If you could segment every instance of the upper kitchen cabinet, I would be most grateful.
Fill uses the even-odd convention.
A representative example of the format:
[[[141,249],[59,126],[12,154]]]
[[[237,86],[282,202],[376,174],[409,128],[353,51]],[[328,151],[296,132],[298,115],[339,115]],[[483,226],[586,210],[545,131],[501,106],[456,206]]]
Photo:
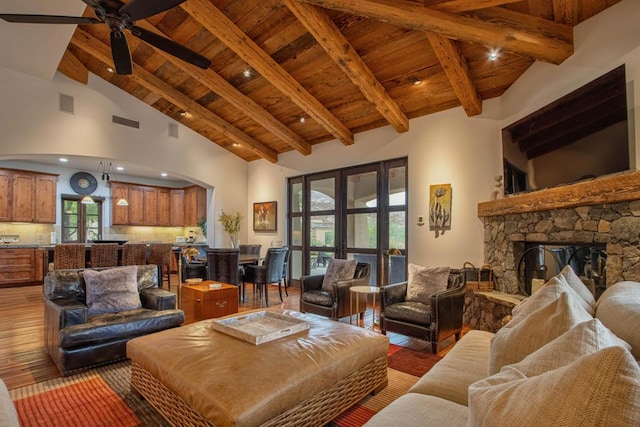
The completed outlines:
[[[206,219],[206,189],[198,186],[191,186],[184,189],[184,226],[196,226],[199,219]]]
[[[26,171],[0,170],[0,221],[7,221],[41,223],[56,223],[57,175],[50,174],[32,173]]]
[[[149,186],[111,181],[111,194],[114,201],[112,207],[112,225],[165,226],[195,226],[198,220],[206,217],[206,189],[198,186],[191,186],[183,189]],[[117,200],[124,196],[130,204],[126,207],[117,206]]]

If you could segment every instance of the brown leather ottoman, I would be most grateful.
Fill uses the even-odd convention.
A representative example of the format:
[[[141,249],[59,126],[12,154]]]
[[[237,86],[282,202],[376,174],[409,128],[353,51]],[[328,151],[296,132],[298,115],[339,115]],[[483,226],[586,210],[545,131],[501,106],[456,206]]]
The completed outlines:
[[[212,319],[130,340],[127,345],[127,355],[132,361],[132,387],[143,396],[173,425],[257,426],[262,425],[323,425],[368,394],[383,389],[387,383],[387,361],[388,337],[364,329],[315,316],[284,310],[311,323],[309,330],[258,345],[212,330]]]

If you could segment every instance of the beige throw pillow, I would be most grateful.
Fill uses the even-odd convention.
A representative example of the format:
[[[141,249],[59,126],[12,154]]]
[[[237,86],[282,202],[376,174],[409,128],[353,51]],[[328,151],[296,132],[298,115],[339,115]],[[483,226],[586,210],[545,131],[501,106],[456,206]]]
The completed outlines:
[[[329,260],[329,264],[324,276],[322,286],[322,290],[333,292],[333,283],[344,280],[348,280],[353,278],[355,273],[357,262],[356,260],[349,260],[333,258]]]
[[[83,275],[86,286],[86,300],[88,309],[87,311],[88,315],[95,315],[105,313],[112,313],[142,308],[137,286],[137,266],[128,266],[126,267],[112,268],[100,271],[90,270],[84,270]]]
[[[447,289],[450,267],[426,267],[417,265],[410,263],[408,266],[408,275],[407,294],[406,301],[419,302],[429,305],[429,300],[431,295],[437,292],[443,291]]]
[[[503,366],[519,362],[527,356],[578,324],[593,318],[584,308],[567,293],[562,293],[559,298],[528,315],[511,327],[500,329],[492,339],[489,357],[488,374],[492,375],[500,371]]]
[[[523,301],[512,309],[512,314],[513,318],[506,327],[512,327],[518,322],[533,312],[559,298],[560,294],[564,292],[570,294],[573,300],[578,303],[592,316],[596,313],[593,306],[587,303],[567,282],[563,276],[557,275],[549,280],[539,291]]]
[[[640,369],[630,352],[621,347],[610,347],[581,357],[565,366],[531,377],[525,373],[534,361],[528,358],[520,363],[504,367],[501,372],[472,384],[469,388],[469,412],[468,425],[536,427],[541,426],[623,426],[640,425]]]
[[[571,266],[567,265],[563,269],[559,274],[560,276],[564,277],[567,283],[577,294],[581,296],[583,300],[593,308],[595,308],[596,301],[594,296],[584,283],[576,274]]]
[[[598,300],[596,307],[596,317],[616,335],[630,344],[632,348],[631,350],[636,359],[640,361],[640,283],[631,281],[625,281],[616,283],[604,291]]]

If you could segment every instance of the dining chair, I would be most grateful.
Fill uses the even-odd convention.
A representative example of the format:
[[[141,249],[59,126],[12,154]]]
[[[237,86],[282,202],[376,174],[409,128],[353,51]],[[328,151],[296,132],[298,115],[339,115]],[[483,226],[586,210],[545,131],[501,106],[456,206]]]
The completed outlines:
[[[57,244],[54,248],[54,256],[53,269],[74,269],[85,268],[86,244],[65,243],[67,244]]]
[[[171,256],[173,244],[169,243],[151,243],[149,246],[149,253],[148,264],[155,264],[158,268],[159,285],[161,289],[166,276],[168,289],[170,290],[170,282]],[[165,274],[165,266],[166,268],[166,275]]]
[[[118,265],[118,243],[92,243],[90,249],[90,264],[92,268],[109,267],[113,267]]]
[[[288,297],[288,292],[287,288],[289,287],[289,268],[292,251],[291,248],[287,248],[287,252],[285,256],[285,258],[283,270],[283,274],[284,288],[286,294]]]
[[[138,265],[147,265],[147,244],[141,243],[127,243],[122,246],[122,258],[121,263],[123,266]]]
[[[261,244],[240,244],[239,246],[240,252],[238,253],[242,254],[246,254],[255,255],[259,256],[261,251]]]
[[[244,301],[245,295],[245,287],[242,278],[243,269],[239,264],[239,248],[209,248],[206,250],[207,258],[207,279],[233,285],[240,287],[239,297],[240,301]]]
[[[279,247],[281,248],[270,247],[267,251],[263,265],[247,265],[244,269],[243,283],[249,282],[258,287],[261,300],[264,290],[265,298],[265,302],[267,307],[269,306],[268,293],[268,285],[272,283],[278,285],[280,300],[283,301],[281,288],[282,283],[285,258],[289,247]]]

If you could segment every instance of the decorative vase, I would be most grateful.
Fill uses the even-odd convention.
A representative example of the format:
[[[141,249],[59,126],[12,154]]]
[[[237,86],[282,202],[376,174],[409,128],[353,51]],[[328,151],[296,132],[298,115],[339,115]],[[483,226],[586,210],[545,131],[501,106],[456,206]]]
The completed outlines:
[[[230,235],[231,243],[231,247],[234,248],[238,248],[239,246],[239,239],[237,235]]]

